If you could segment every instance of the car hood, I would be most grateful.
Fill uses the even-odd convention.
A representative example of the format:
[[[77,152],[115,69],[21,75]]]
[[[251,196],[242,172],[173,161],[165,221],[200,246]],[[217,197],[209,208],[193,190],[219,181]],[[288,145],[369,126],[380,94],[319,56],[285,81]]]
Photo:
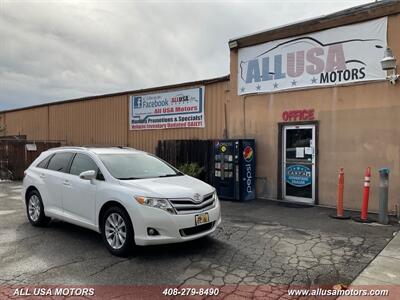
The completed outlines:
[[[212,193],[215,189],[211,186],[200,180],[186,175],[180,176],[157,178],[131,180],[120,180],[121,185],[132,188],[138,196],[168,198],[193,198],[194,194],[198,193],[202,196]]]

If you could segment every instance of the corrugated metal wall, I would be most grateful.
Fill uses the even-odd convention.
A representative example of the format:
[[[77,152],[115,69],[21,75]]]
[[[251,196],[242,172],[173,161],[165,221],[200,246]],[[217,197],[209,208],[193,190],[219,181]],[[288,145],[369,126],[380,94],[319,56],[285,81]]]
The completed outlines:
[[[5,113],[5,118],[6,130],[1,133],[3,135],[27,135],[28,139],[35,140],[42,140],[47,139],[48,133],[48,108],[46,106],[35,108]]]
[[[1,114],[0,112],[0,136],[4,135],[4,133],[6,129],[5,118],[5,113]]]
[[[173,129],[130,131],[128,127],[129,96],[135,94],[128,94],[113,96],[106,96],[95,99],[55,104],[3,113],[3,118],[7,128],[0,135],[27,135],[27,139],[38,140],[64,140],[67,145],[126,145],[154,153],[158,140],[177,139],[206,139],[219,138],[223,136],[225,125],[224,107],[228,96],[228,80],[205,84],[205,110],[206,128],[191,128]],[[177,88],[153,90],[144,94],[183,89],[199,86],[199,85],[188,86]]]
[[[85,101],[81,101],[50,106],[49,119],[49,140],[66,140],[67,145],[126,145],[128,121],[127,118],[127,96],[114,96]]]

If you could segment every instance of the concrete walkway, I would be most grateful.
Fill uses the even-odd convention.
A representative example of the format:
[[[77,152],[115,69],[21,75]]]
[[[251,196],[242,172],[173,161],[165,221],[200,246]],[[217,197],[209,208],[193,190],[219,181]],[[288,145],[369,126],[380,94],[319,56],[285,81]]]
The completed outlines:
[[[388,244],[376,257],[358,276],[352,283],[353,286],[360,285],[400,285],[400,232],[398,232],[394,237]]]

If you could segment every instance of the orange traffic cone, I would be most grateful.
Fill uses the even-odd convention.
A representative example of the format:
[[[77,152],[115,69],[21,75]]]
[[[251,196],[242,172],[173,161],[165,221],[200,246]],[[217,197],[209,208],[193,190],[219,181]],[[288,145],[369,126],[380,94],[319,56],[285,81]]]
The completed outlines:
[[[341,167],[339,172],[338,185],[337,204],[336,215],[332,214],[329,216],[336,219],[348,219],[351,217],[350,216],[344,213],[343,201],[344,185],[344,169]]]

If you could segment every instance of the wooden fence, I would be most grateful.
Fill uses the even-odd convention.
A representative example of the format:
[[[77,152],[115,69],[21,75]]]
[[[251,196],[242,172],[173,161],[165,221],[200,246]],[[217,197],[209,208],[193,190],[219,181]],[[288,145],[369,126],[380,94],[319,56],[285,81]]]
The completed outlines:
[[[203,171],[198,178],[212,185],[213,183],[214,158],[213,149],[213,140],[163,140],[158,142],[156,150],[156,155],[166,161],[178,168],[185,163],[198,163],[200,167],[203,167]]]
[[[62,144],[60,142],[34,141],[11,139],[10,140],[4,139],[0,139],[0,179],[22,180],[23,176],[23,171],[44,151],[50,148],[58,147]],[[27,150],[26,144],[36,144],[36,150]]]

